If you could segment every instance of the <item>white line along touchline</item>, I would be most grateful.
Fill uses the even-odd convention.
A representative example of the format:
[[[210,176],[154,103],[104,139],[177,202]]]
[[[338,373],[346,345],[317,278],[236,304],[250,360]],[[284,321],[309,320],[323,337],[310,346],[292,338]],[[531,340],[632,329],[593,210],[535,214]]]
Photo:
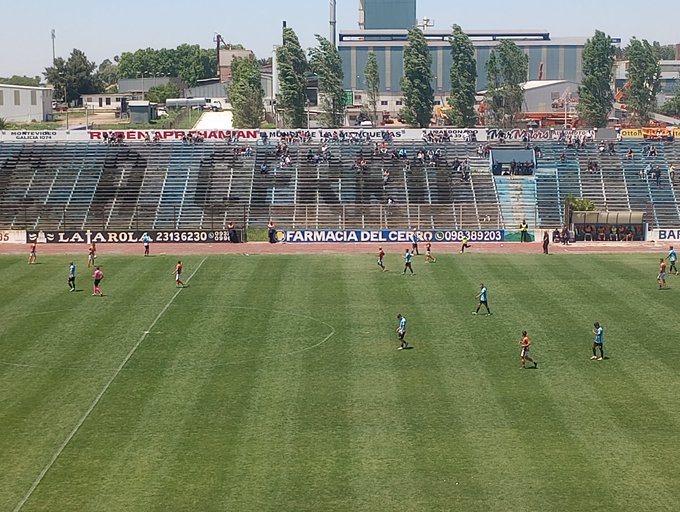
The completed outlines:
[[[145,330],[137,342],[131,349],[87,410],[83,415],[52,457],[34,481],[26,494],[13,510],[13,512],[19,512],[31,496],[42,480],[84,423],[117,377],[156,324],[168,309],[182,290],[182,288],[179,288],[159,313],[148,328]],[[208,257],[206,256],[200,263],[189,277],[187,283],[194,277]]]

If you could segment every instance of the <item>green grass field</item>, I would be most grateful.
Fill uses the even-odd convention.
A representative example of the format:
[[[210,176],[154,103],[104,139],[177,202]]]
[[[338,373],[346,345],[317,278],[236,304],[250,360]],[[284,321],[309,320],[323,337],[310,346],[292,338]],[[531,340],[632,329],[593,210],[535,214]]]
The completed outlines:
[[[494,511],[616,511],[677,510],[680,506],[680,324],[677,317],[680,277],[670,276],[670,290],[659,291],[654,279],[659,255],[441,255],[436,264],[423,264],[423,256],[414,258],[415,276],[402,276],[398,255],[388,255],[389,272],[381,274],[372,255],[274,256],[185,256],[187,289],[173,287],[174,257],[99,257],[105,273],[103,298],[93,297],[85,262],[78,260],[80,293],[69,293],[66,283],[68,256],[44,256],[32,267],[21,257],[0,257],[3,291],[0,309],[0,510],[7,511]],[[521,330],[528,329],[540,369],[520,371],[518,343]],[[593,321],[604,324],[608,360],[590,361]],[[488,285],[493,316],[472,316],[480,280]],[[412,350],[397,351],[396,313],[407,316]]]

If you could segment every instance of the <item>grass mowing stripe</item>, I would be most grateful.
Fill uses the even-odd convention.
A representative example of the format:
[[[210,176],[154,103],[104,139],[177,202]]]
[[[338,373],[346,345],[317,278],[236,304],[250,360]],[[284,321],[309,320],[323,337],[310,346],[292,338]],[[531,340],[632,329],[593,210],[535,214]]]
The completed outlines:
[[[544,381],[543,387],[550,390],[562,424],[562,431],[578,437],[584,450],[598,452],[603,440],[584,433],[591,429],[593,422],[599,426],[602,432],[616,437],[620,450],[612,456],[613,450],[602,452],[590,459],[595,473],[601,475],[602,485],[615,491],[609,499],[617,503],[621,508],[625,508],[626,492],[644,496],[647,503],[671,501],[671,496],[661,487],[654,488],[654,483],[645,476],[653,473],[654,463],[633,439],[633,433],[642,430],[635,428],[633,420],[622,424],[620,413],[610,401],[599,399],[607,393],[608,385],[598,386],[595,382],[600,374],[612,372],[606,365],[598,370],[596,364],[586,360],[585,354],[580,365],[565,361],[559,365],[561,374],[571,374],[571,382],[556,387],[553,375],[550,382]],[[589,311],[606,302],[597,295],[607,288],[595,286],[591,298],[584,294],[590,287],[590,276],[583,276],[577,260],[570,260],[563,270],[572,275],[569,289],[555,289],[550,293],[538,284],[542,273],[512,265],[514,271],[534,294],[538,307],[525,313],[529,317],[535,318],[534,323],[540,322],[541,308],[554,309],[549,303],[564,294],[575,295],[564,299],[564,303],[582,304],[566,316],[567,323],[577,324],[583,321],[583,309]],[[639,396],[639,390],[624,378],[618,378],[616,386],[616,395],[637,396],[639,403],[635,410],[628,410],[625,415],[641,414],[652,418],[658,410],[644,397]],[[589,400],[573,400],[573,396],[565,394],[562,390],[571,388],[582,390]],[[625,309],[619,308],[619,315],[628,316]],[[605,316],[603,323],[607,326],[608,318],[604,315],[597,316]],[[600,278],[606,280],[606,274]],[[616,360],[607,362],[616,364]]]
[[[39,474],[29,489],[26,494],[13,510],[13,512],[19,512],[31,496],[49,470],[53,465],[87,419],[111,385],[149,333],[167,310],[182,290],[178,289],[144,333],[140,337],[138,341],[132,348],[92,403],[63,442],[47,464]],[[205,257],[196,268],[186,281],[187,284],[199,270],[208,257]]]

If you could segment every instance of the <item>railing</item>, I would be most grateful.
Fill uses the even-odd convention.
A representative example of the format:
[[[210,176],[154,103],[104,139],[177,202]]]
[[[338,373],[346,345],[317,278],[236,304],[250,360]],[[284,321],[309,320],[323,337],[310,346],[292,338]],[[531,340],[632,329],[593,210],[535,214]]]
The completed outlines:
[[[477,229],[481,226],[488,229],[499,229],[503,227],[497,214],[496,205],[478,206],[470,203],[428,204],[380,204],[373,205],[347,204],[329,205],[328,204],[269,205],[270,216],[280,227],[302,229],[332,228],[337,229],[371,227],[382,229],[414,228],[419,229]],[[116,220],[123,216],[111,216],[112,206],[101,208],[91,208],[84,223],[82,218],[75,219],[69,215],[69,209],[63,206],[8,206],[4,209],[15,214],[14,229],[75,231],[85,229],[110,230],[135,230],[156,229],[155,221],[144,222],[145,217],[153,219],[157,208],[153,206],[131,206],[124,217],[128,221]],[[175,225],[179,230],[223,230],[230,221],[246,227],[264,227],[267,223],[261,219],[250,222],[248,205],[242,203],[218,203],[203,207],[203,216],[199,219],[193,215],[191,219],[183,220],[181,214],[182,207],[178,205],[165,208],[169,218],[164,218],[167,224]],[[1,225],[0,229],[9,228]]]

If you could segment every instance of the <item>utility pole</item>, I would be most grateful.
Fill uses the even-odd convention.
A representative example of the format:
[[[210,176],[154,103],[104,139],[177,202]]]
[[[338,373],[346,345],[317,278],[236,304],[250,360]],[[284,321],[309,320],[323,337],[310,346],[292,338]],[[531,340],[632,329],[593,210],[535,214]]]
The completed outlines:
[[[330,0],[330,17],[329,21],[330,25],[330,40],[334,47],[336,44],[336,0]]]
[[[56,36],[56,32],[55,29],[52,29],[51,31],[52,47],[52,51],[53,61],[52,60],[53,66],[56,60],[55,43]]]

